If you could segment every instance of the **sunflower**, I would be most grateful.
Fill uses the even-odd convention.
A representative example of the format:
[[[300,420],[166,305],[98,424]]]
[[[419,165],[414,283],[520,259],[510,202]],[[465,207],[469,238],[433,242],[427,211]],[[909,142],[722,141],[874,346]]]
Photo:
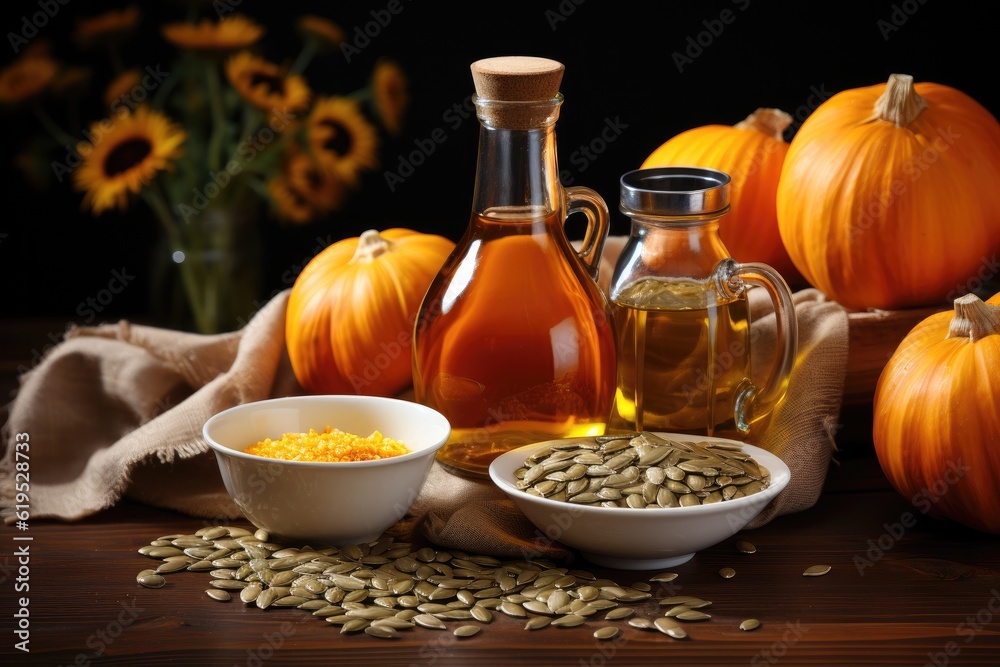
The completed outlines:
[[[284,222],[303,224],[310,222],[314,215],[314,209],[303,195],[291,188],[287,179],[282,176],[277,176],[269,181],[267,186],[268,192],[275,204],[277,217]]]
[[[374,105],[383,125],[390,134],[398,135],[409,100],[407,89],[407,80],[401,67],[391,60],[381,59],[376,63],[372,78],[372,90]]]
[[[0,104],[17,104],[38,98],[47,90],[58,72],[59,68],[56,62],[47,56],[36,56],[27,58],[22,57],[7,67],[0,71]]]
[[[356,185],[361,170],[377,168],[378,137],[376,129],[366,120],[357,102],[346,98],[334,96],[318,100],[313,108],[308,121],[309,144],[320,165],[332,171],[349,184]]]
[[[140,19],[140,12],[136,6],[130,6],[120,11],[112,10],[92,18],[78,19],[72,36],[74,41],[82,48],[90,48],[95,45],[112,46],[121,42],[134,30]]]
[[[337,47],[347,38],[344,30],[337,24],[323,17],[312,15],[301,16],[298,22],[298,29],[305,39],[314,41],[317,47],[328,49]]]
[[[347,188],[335,173],[322,169],[311,156],[303,152],[294,152],[289,157],[285,168],[285,172],[289,187],[301,195],[320,213],[326,213],[337,209],[344,203],[347,193]]]
[[[172,168],[171,161],[180,157],[186,133],[162,114],[142,106],[135,112],[115,122],[111,130],[106,132],[99,122],[92,125],[89,136],[96,137],[94,144],[81,143],[77,150],[84,159],[73,175],[74,186],[79,190],[85,191],[84,207],[89,207],[95,215],[115,207],[123,210],[127,207],[129,193],[136,194],[161,171]]]
[[[227,61],[225,68],[227,78],[236,91],[255,108],[266,111],[285,110],[295,113],[308,107],[310,96],[310,90],[303,76],[297,75],[289,75],[280,67],[244,50]]]
[[[162,32],[165,38],[177,47],[206,52],[235,51],[249,47],[260,39],[264,32],[264,28],[252,20],[242,15],[234,14],[215,22],[205,18],[199,23],[172,23],[163,27]]]
[[[268,185],[268,190],[276,205],[279,217],[285,221],[303,224],[339,208],[347,197],[347,187],[334,173],[323,169],[307,154],[297,150],[292,150],[286,155],[281,174],[270,181]]]
[[[107,107],[111,107],[114,103],[127,97],[136,86],[141,86],[141,72],[137,69],[133,68],[123,72],[113,79],[108,85],[104,92],[103,101]]]

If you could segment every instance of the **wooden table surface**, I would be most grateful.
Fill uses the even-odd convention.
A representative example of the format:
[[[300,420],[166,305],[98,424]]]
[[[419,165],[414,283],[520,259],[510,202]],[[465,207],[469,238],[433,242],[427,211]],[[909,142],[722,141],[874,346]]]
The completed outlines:
[[[401,631],[397,640],[340,634],[338,628],[301,610],[269,608],[208,599],[209,573],[170,573],[166,587],[146,590],[135,582],[136,573],[154,563],[136,550],[160,535],[196,532],[206,521],[129,502],[77,523],[31,521],[26,531],[0,526],[0,663],[43,665],[400,665],[446,666],[541,665],[605,666],[630,665],[890,665],[923,666],[1000,665],[1000,536],[983,535],[928,515],[890,489],[867,442],[845,441],[819,502],[809,510],[778,518],[760,529],[744,531],[673,569],[679,576],[671,585],[653,584],[653,598],[635,605],[637,615],[652,618],[664,612],[657,599],[668,594],[690,594],[712,601],[710,620],[685,624],[690,638],[679,640],[593,615],[583,626],[527,631],[522,620],[499,614],[475,636],[461,640],[449,632],[418,628]],[[0,337],[0,373],[5,397],[16,385],[16,367],[31,360],[31,351],[45,345],[52,322],[3,327]],[[602,569],[576,560],[566,566],[585,569],[623,585],[646,581],[652,573]],[[29,654],[16,650],[20,597],[28,597]],[[864,412],[846,412],[844,433],[864,433]],[[614,640],[596,640],[595,629],[614,624],[622,630]],[[832,566],[825,577],[803,577],[802,571],[816,563]],[[734,546],[740,538],[754,542],[758,552],[742,555]],[[756,631],[740,631],[739,622],[752,616],[762,623]],[[736,577],[724,580],[717,572],[726,566],[736,569]],[[28,564],[19,563],[18,550],[28,546]],[[19,583],[28,583],[30,591],[18,593]]]

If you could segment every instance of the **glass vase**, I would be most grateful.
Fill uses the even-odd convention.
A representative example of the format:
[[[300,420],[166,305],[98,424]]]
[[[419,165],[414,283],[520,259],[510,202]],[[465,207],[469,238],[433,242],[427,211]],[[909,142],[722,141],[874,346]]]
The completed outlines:
[[[262,245],[258,229],[259,215],[254,207],[210,207],[181,225],[180,232],[174,239],[162,234],[155,250],[156,266],[152,286],[151,302],[155,320],[171,328],[205,334],[214,334],[237,330],[247,323],[260,304]]]

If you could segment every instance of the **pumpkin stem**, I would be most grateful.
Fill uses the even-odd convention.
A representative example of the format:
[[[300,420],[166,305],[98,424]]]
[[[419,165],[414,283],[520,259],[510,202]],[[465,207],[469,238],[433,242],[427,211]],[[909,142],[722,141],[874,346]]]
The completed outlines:
[[[969,338],[972,343],[992,334],[1000,334],[1000,308],[984,302],[974,294],[967,294],[954,300],[955,314],[951,321],[947,338]]]
[[[349,263],[370,262],[391,249],[392,243],[381,236],[377,230],[371,229],[362,233],[359,238],[357,248]]]
[[[904,127],[914,121],[927,106],[926,100],[915,91],[912,75],[900,74],[890,74],[885,90],[875,103],[875,116],[882,120],[893,123],[898,127]]]
[[[791,124],[793,119],[791,115],[777,108],[759,108],[745,119],[734,126],[738,129],[756,130],[777,140],[784,140],[784,132]]]

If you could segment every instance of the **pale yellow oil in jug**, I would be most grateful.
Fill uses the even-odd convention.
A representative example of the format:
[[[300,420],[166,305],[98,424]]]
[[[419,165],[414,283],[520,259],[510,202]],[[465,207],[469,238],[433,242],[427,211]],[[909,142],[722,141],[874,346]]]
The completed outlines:
[[[608,428],[613,431],[645,430],[714,435],[736,432],[731,397],[749,373],[747,302],[743,299],[724,299],[705,281],[666,279],[648,277],[626,286],[611,303],[618,332],[617,361],[618,365],[615,401]]]

